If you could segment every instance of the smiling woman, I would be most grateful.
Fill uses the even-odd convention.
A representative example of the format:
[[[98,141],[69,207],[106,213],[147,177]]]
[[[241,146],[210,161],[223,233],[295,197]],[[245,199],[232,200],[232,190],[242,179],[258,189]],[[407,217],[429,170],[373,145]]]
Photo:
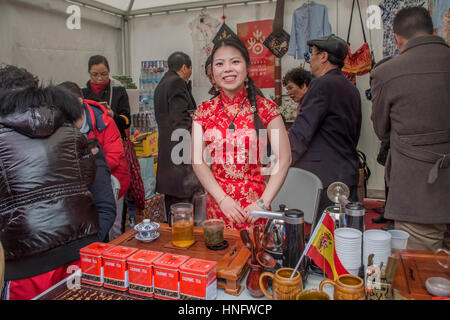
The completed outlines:
[[[264,219],[256,219],[250,216],[250,211],[267,209],[283,183],[291,160],[290,146],[285,127],[277,106],[275,103],[256,94],[257,89],[248,74],[250,62],[249,54],[243,43],[237,39],[227,39],[216,43],[211,54],[212,60],[212,74],[216,85],[221,89],[218,96],[201,104],[197,109],[193,117],[192,141],[191,145],[194,171],[208,193],[207,204],[207,219],[222,219],[225,223],[225,228],[239,230],[266,223]],[[267,133],[272,149],[277,160],[267,185],[265,185],[261,160],[252,161],[253,150],[263,150],[260,143],[266,142],[256,130],[260,133],[267,128]],[[221,160],[212,163],[210,169],[203,158],[204,151],[211,151],[211,158]],[[212,138],[210,132],[217,132]],[[247,136],[256,138],[246,140]]]
[[[241,90],[244,85],[244,82],[247,77],[247,67],[243,57],[240,53],[238,49],[230,46],[224,46],[217,50],[214,56],[212,71],[214,79],[217,85],[222,88],[223,92],[231,99]]]

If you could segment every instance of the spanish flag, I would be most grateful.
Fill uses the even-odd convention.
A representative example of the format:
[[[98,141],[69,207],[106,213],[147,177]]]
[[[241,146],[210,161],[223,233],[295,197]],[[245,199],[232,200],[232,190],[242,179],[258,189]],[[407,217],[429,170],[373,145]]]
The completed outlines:
[[[319,267],[323,270],[330,279],[336,280],[340,274],[348,274],[348,271],[344,268],[339,259],[335,250],[334,230],[335,226],[333,219],[326,213],[324,213],[318,223],[312,235],[307,247],[306,255],[310,257],[316,264]]]

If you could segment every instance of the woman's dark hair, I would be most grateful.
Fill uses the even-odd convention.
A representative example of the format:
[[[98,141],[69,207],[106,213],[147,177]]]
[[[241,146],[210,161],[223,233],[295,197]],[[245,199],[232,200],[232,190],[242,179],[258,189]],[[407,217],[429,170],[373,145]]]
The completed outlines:
[[[310,82],[311,82],[312,76],[310,72],[301,68],[294,68],[290,70],[284,75],[282,82],[283,86],[286,86],[288,82],[291,82],[295,84],[299,87],[301,88],[304,84],[308,87]]]
[[[433,24],[432,19],[429,13],[425,8],[421,7],[407,7],[402,9],[398,12],[394,18],[393,23],[393,29],[394,33],[399,35],[409,40],[417,34],[422,33],[429,34],[433,34]]]
[[[211,53],[211,58],[212,62],[211,67],[213,71],[214,65],[213,61],[215,53],[219,48],[229,46],[233,47],[239,51],[242,55],[246,63],[248,69],[251,63],[249,53],[242,41],[236,38],[232,37],[221,40],[215,44],[213,49]],[[264,129],[264,126],[261,120],[257,111],[257,99],[256,97],[257,93],[257,89],[252,78],[249,76],[247,76],[246,91],[247,89],[247,98],[249,99],[250,105],[256,109],[256,112],[254,112],[254,125],[256,130]]]
[[[19,113],[24,112],[31,108],[45,106],[61,111],[65,116],[65,120],[71,123],[82,116],[82,109],[78,107],[80,103],[76,97],[65,90],[54,86],[42,87],[37,87],[30,86],[15,90],[3,90],[0,94],[0,115],[5,116],[17,112]]]
[[[57,86],[57,87],[66,89],[67,90],[76,97],[79,98],[83,98],[83,94],[81,88],[75,83],[70,81],[66,81],[58,85]]]
[[[208,71],[208,67],[212,65],[212,55],[209,55],[206,60],[205,63],[205,75],[207,75]]]
[[[89,58],[88,65],[88,71],[89,73],[93,65],[104,64],[108,71],[110,71],[110,69],[108,61],[105,56],[99,55],[94,55]]]
[[[57,85],[57,87],[74,96],[77,98],[78,103],[77,105],[73,105],[73,107],[78,107],[78,108],[83,111],[80,113],[80,118],[84,109],[83,107],[83,103],[80,103],[78,99],[79,98],[83,99],[83,94],[81,89],[76,83],[69,81],[67,81]],[[76,112],[72,115],[76,115],[79,113],[77,112]]]
[[[0,67],[0,89],[14,89],[26,87],[30,86],[33,87],[38,87],[39,82],[38,78],[26,70],[27,69],[17,67],[12,65],[4,65]]]
[[[208,68],[211,68],[211,74],[212,72],[212,55],[209,55],[207,58],[206,62],[205,60],[205,74],[207,78],[209,78],[208,73]],[[214,85],[209,89],[208,94],[212,95],[214,97],[218,95],[219,93],[219,92]],[[211,75],[212,77],[212,74]]]

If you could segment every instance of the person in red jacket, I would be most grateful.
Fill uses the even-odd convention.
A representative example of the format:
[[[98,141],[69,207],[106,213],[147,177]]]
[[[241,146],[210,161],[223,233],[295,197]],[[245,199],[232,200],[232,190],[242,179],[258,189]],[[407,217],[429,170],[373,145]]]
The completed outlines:
[[[120,184],[120,189],[118,194],[116,219],[110,232],[110,241],[121,234],[123,215],[122,215],[124,196],[128,191],[130,184],[130,179],[128,166],[121,139],[121,135],[113,119],[108,116],[108,111],[104,106],[93,100],[83,99],[82,90],[76,83],[67,81],[59,85],[66,88],[80,100],[84,107],[84,113],[82,118],[78,119],[75,124],[88,139],[93,138],[97,138],[101,147],[104,152],[108,166],[111,170],[111,174],[119,180]]]
[[[121,139],[120,133],[115,123],[112,118],[108,116],[107,109],[96,101],[84,99],[84,106],[86,114],[86,121],[89,128],[88,139],[95,137],[98,139],[100,144],[104,151],[108,166],[110,167],[112,175],[113,175],[120,181],[120,189],[118,197],[120,199],[127,193],[130,183],[128,167]]]

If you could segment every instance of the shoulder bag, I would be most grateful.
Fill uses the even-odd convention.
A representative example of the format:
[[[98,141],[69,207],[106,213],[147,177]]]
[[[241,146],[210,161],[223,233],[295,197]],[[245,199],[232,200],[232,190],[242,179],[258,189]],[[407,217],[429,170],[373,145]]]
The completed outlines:
[[[348,79],[354,84],[356,84],[356,75],[360,76],[370,72],[373,66],[373,55],[370,50],[369,46],[367,42],[360,8],[359,0],[353,0],[352,8],[349,25],[347,38],[348,54],[345,60],[345,64],[342,70]],[[357,50],[353,53],[351,52],[349,40],[350,36],[351,27],[354,8],[355,2],[357,2],[360,19],[364,41],[364,44]]]

